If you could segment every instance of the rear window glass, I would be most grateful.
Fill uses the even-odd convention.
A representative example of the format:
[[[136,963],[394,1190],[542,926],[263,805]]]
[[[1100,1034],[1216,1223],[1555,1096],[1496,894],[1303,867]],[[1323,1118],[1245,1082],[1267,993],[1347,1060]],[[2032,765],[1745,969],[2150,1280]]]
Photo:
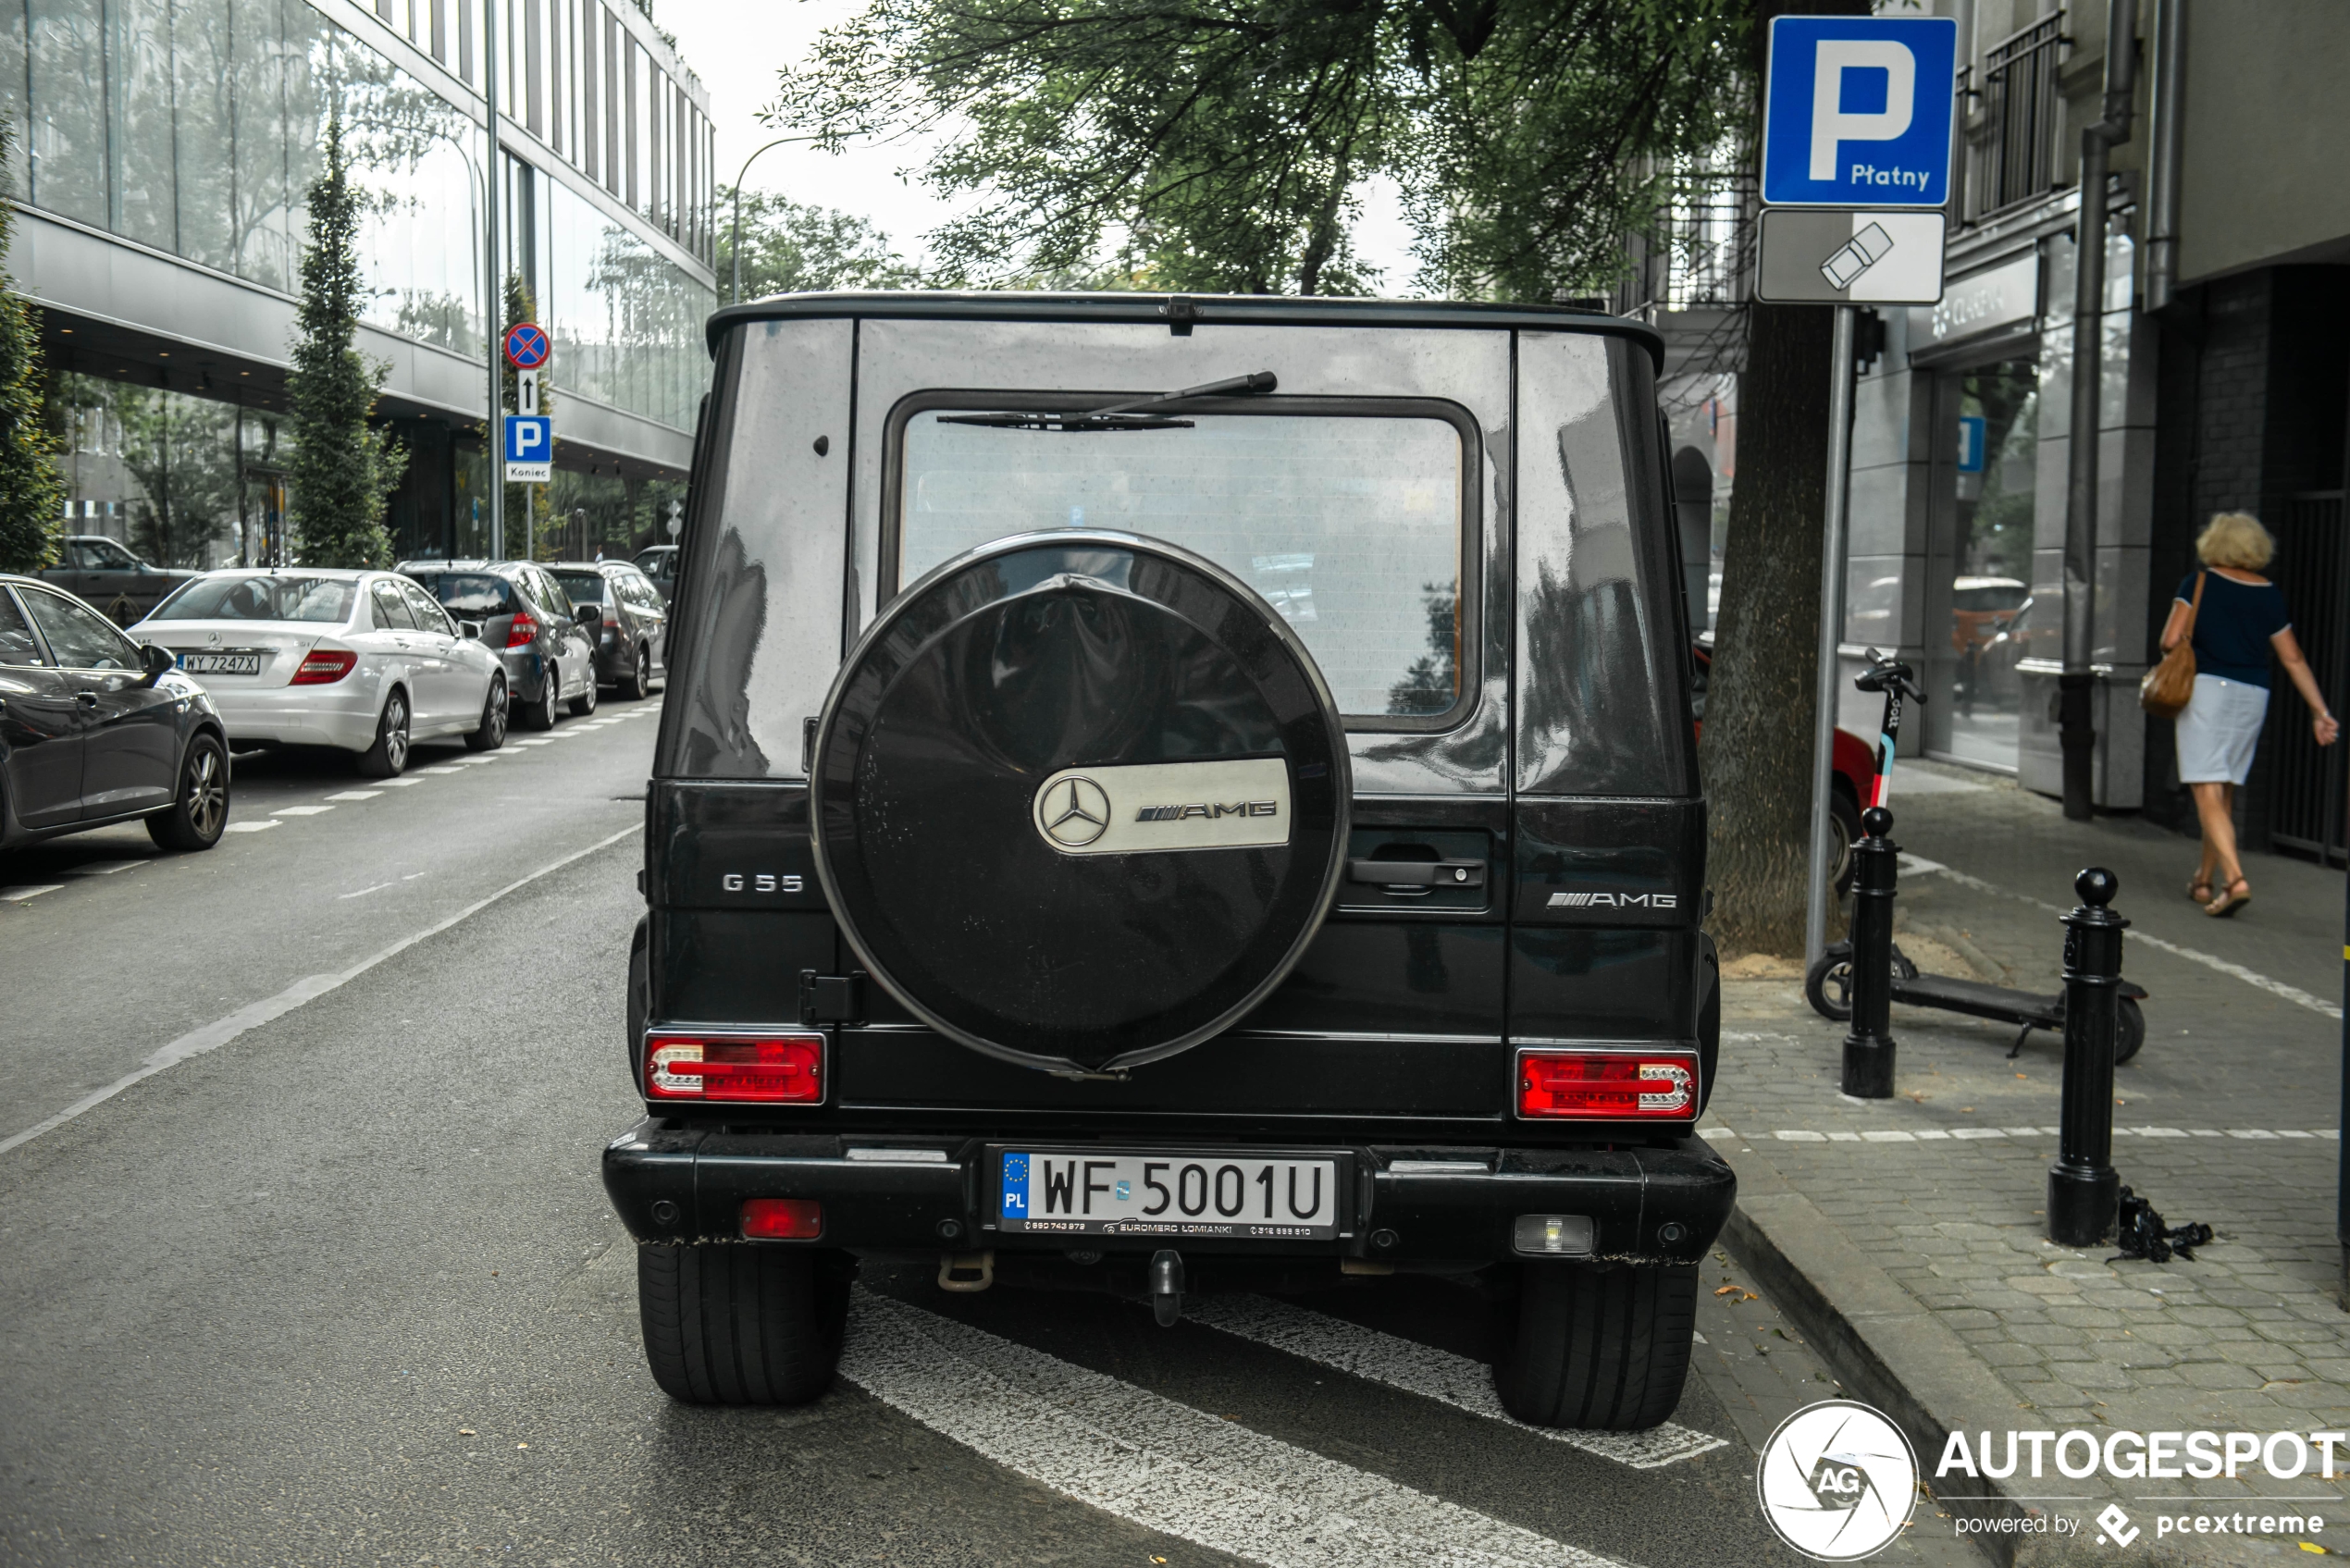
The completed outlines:
[[[340,623],[350,620],[355,585],[352,580],[281,574],[218,575],[192,582],[159,606],[150,618],[157,620],[211,620],[282,621]]]
[[[575,603],[604,603],[606,580],[600,573],[560,572],[552,574]]]
[[[439,604],[459,617],[477,618],[511,612],[513,607],[513,591],[506,580],[492,574],[452,573],[413,574],[421,586],[433,594]]]
[[[1059,527],[1103,527],[1153,536],[1197,551],[1249,584],[1290,623],[1313,653],[1344,714],[1431,720],[1456,708],[1466,688],[1460,576],[1464,549],[1464,431],[1448,418],[1305,414],[1188,414],[1192,428],[1072,432],[941,424],[938,414],[1006,407],[976,400],[912,413],[902,428],[896,582],[901,587],[953,556],[1014,533]]]

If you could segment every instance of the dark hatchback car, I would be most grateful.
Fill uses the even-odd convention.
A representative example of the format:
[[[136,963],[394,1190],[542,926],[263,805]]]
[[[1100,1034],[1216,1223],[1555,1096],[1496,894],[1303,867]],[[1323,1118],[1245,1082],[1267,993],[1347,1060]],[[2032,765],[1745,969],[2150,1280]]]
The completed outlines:
[[[916,1261],[950,1290],[1052,1284],[1127,1294],[1172,1324],[1193,1290],[1391,1290],[1399,1274],[1447,1284],[1463,1317],[1495,1314],[1498,1396],[1519,1419],[1550,1426],[1646,1428],[1675,1410],[1690,1362],[1699,1264],[1732,1209],[1735,1174],[1695,1130],[1719,1067],[1721,1028],[1682,598],[1655,388],[1664,343],[1645,326],[1567,309],[1349,301],[909,292],[790,296],[720,311],[647,813],[646,915],[632,946],[627,1053],[645,1115],[604,1151],[605,1186],[637,1247],[641,1324],[654,1379],[688,1401],[795,1402],[829,1383],[860,1261]]]
[[[653,584],[631,563],[613,561],[591,562],[552,562],[546,566],[575,606],[600,613],[595,665],[600,685],[625,698],[641,699],[649,695],[652,681],[662,675],[668,608]]]
[[[664,604],[674,601],[680,549],[674,545],[656,545],[639,551],[633,559],[633,562],[653,585]]]
[[[502,658],[515,718],[526,729],[552,729],[564,701],[575,716],[594,711],[598,688],[595,656],[601,618],[598,607],[575,608],[549,570],[534,562],[416,559],[398,563],[394,569],[422,585],[464,628],[477,627],[481,644]]]
[[[178,672],[168,652],[133,643],[93,608],[31,577],[0,576],[0,846],[142,819],[158,846],[179,850],[209,849],[223,833],[230,801],[230,770],[225,727],[202,685]]]
[[[72,593],[103,611],[119,625],[129,625],[145,615],[179,585],[201,574],[155,566],[139,558],[120,542],[102,536],[68,536],[62,540],[59,562],[36,574],[41,579]]]

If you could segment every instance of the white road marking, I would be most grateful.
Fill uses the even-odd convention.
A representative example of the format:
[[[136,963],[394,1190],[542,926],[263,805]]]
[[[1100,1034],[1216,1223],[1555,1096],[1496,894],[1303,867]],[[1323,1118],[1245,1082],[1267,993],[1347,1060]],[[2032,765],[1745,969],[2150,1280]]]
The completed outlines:
[[[20,885],[0,889],[0,900],[24,902],[50,892],[60,890],[65,884],[56,884]]]
[[[644,830],[634,824],[530,872],[435,923],[403,938],[340,971],[305,977],[286,989],[175,1039],[150,1055],[140,1068],[87,1095],[32,1127],[0,1141],[0,1154],[5,1154],[80,1117],[140,1081],[191,1058],[213,1051],[241,1035],[349,982],[419,943],[446,931],[530,883]]]
[[[328,801],[364,801],[377,798],[380,792],[374,790],[353,790],[333,794],[326,797]]]
[[[358,897],[395,885],[392,882],[385,882],[338,896],[338,900],[345,900]]]
[[[549,739],[542,737],[515,740],[512,744],[517,747],[537,747],[550,744]]]
[[[283,825],[276,820],[265,820],[231,822],[224,828],[225,833],[257,833]]]
[[[2341,1006],[2233,962],[2158,938],[2134,928],[2125,933],[2125,943],[2142,944],[2244,982],[2306,1008],[2339,1021],[2344,1017]],[[2022,895],[1939,863],[1904,853],[1899,858],[1900,871],[1937,874],[1981,892],[2015,899],[2060,917],[2070,912],[2062,907]]]
[[[387,787],[402,788],[412,786],[425,782],[420,778],[413,776],[402,777],[377,781],[377,787]]]
[[[1275,1568],[1384,1568],[1396,1563],[1444,1564],[1448,1568],[1512,1568],[1546,1563],[1566,1568],[1620,1568],[1611,1561],[1407,1488],[1045,1354],[858,1289],[840,1373],[884,1402],[1007,1469],[1132,1523]]]
[[[1723,1438],[1668,1423],[1648,1432],[1625,1434],[1541,1427],[1523,1423],[1505,1411],[1493,1387],[1491,1370],[1482,1363],[1347,1321],[1259,1295],[1198,1297],[1187,1315],[1205,1325],[1352,1376],[1439,1401],[1466,1413],[1639,1469],[1657,1468],[1727,1446]]]
[[[90,863],[69,869],[66,874],[79,876],[113,875],[127,870],[138,869],[150,862],[142,858]]]
[[[1973,1141],[2062,1136],[2059,1129],[2052,1127],[2013,1127],[2003,1129],[1987,1128],[1897,1130],[1824,1133],[1803,1130],[1778,1130],[1767,1136],[1788,1142],[1852,1142],[1881,1144],[1952,1140]],[[2113,1127],[2112,1136],[2163,1139],[2226,1137],[2252,1141],[2306,1140],[2339,1140],[2340,1130],[2185,1130],[2152,1126]],[[1744,1136],[1724,1126],[1701,1129],[1701,1135],[1713,1141],[1732,1141]]]
[[[418,770],[422,773],[435,775],[444,775],[461,773],[463,769],[454,765],[444,764]]]
[[[297,817],[309,817],[331,811],[335,807],[324,805],[302,805],[278,809],[269,813],[276,818]]]

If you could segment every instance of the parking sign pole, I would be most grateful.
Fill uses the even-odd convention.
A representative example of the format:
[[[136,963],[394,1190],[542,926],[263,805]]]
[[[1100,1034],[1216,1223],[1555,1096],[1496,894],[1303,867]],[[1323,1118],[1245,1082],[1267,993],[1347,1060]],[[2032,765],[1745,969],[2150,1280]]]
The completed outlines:
[[[503,303],[499,212],[502,168],[500,144],[496,0],[484,0],[485,30],[485,86],[489,130],[486,167],[486,288],[484,317],[487,325],[489,414],[485,428],[485,454],[488,460],[489,514],[489,559],[503,559],[503,463],[505,438],[502,421],[502,400]]]
[[[1846,550],[1855,337],[1855,307],[1834,306],[1829,422],[1817,653],[1815,729],[1805,936],[1806,964],[1815,963],[1824,950],[1831,835],[1836,830],[1830,808],[1839,671],[1838,657],[1846,575]]]

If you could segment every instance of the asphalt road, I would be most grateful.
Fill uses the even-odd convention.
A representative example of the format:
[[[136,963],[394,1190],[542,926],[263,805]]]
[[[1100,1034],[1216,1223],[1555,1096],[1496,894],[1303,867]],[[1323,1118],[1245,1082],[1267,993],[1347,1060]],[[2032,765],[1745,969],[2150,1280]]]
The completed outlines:
[[[840,1383],[798,1411],[711,1411],[670,1403],[649,1378],[637,1333],[633,1253],[596,1179],[600,1146],[637,1115],[622,1059],[623,987],[652,711],[651,705],[474,763],[428,749],[417,784],[378,790],[322,763],[274,759],[241,765],[234,826],[276,821],[201,856],[157,857],[137,829],[63,841],[0,866],[0,1054],[17,1088],[1,1111],[0,1308],[0,1561],[12,1564],[904,1563],[1787,1564],[1753,1503],[1754,1452],[1786,1414],[1837,1391],[1814,1358],[1724,1257],[1707,1267],[1697,1374],[1671,1426],[1638,1444],[1517,1427],[1490,1409],[1481,1313],[1450,1287],[1404,1278],[1307,1301],[1207,1298],[1197,1319],[1161,1331],[1140,1306],[1074,1293],[942,1294],[920,1266],[867,1267]],[[1887,1561],[1972,1563],[1925,1506]],[[29,1140],[21,1135],[159,1060],[168,1064]]]

